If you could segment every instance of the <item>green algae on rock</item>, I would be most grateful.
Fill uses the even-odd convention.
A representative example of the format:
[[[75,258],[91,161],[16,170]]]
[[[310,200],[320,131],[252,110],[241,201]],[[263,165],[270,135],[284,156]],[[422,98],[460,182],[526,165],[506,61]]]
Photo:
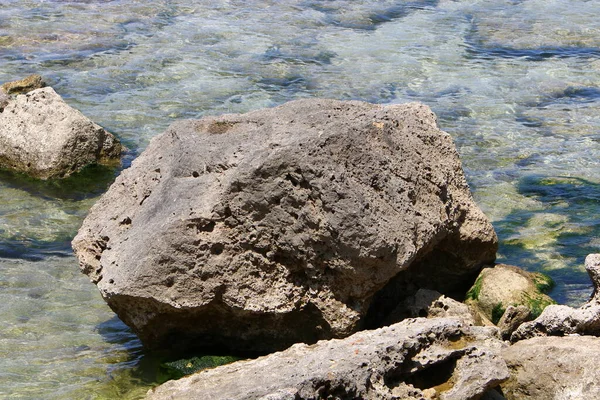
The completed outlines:
[[[486,319],[494,324],[498,323],[508,306],[525,306],[530,310],[531,318],[537,317],[547,305],[556,303],[545,293],[554,286],[551,278],[538,272],[533,273],[525,271],[517,267],[502,264],[498,264],[492,268],[484,268],[467,294],[465,302],[474,308]]]

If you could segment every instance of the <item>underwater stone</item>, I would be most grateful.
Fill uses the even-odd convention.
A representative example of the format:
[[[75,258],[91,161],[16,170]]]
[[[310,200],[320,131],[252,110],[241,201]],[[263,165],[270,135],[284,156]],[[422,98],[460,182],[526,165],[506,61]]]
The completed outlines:
[[[314,99],[291,102],[276,108],[175,123],[150,144],[91,210],[73,243],[82,270],[96,283],[104,299],[126,324],[132,327],[146,346],[153,348],[224,347],[231,350],[266,352],[286,348],[294,343],[348,336],[362,327],[373,297],[392,279],[400,275],[405,285],[394,293],[407,298],[420,287],[429,287],[445,294],[468,286],[483,264],[493,261],[498,244],[492,225],[472,200],[452,138],[437,127],[435,116],[428,107],[418,103],[384,106],[366,103]]]
[[[0,114],[0,167],[19,171],[40,179],[63,178],[93,163],[99,163],[113,165],[119,162],[122,146],[114,136],[65,103],[61,97],[50,87],[34,90],[10,100]]]

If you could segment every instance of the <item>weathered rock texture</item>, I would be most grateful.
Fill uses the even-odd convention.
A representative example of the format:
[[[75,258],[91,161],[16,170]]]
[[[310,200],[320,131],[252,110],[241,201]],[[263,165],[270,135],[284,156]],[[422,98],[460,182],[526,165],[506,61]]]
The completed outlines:
[[[498,241],[490,223],[473,202],[452,139],[437,128],[434,114],[425,106],[417,104],[387,106],[327,100],[300,100],[269,110],[176,123],[153,140],[145,152],[118,179],[93,208],[72,244],[83,271],[95,282],[108,303],[149,347],[223,345],[231,349],[270,351],[296,343],[349,335],[360,328],[374,296],[394,279],[394,296],[402,298],[425,286],[445,293],[469,286],[483,264],[494,260]],[[377,301],[393,310],[399,299],[387,295]]]
[[[537,319],[523,324],[511,335],[511,341],[513,342],[538,336],[561,336],[571,334],[576,334],[600,336],[600,302],[598,298],[598,292],[600,264],[600,254],[590,254],[586,259],[585,266],[594,286],[594,293],[589,301],[578,309],[563,305],[552,305],[547,307]]]
[[[484,268],[467,295],[466,303],[472,306],[481,313],[484,318],[494,323],[498,323],[508,306],[526,306],[534,317],[540,314],[546,306],[556,303],[543,292],[552,286],[552,282],[549,277],[539,273],[531,273],[514,266],[499,264],[491,268]]]
[[[515,306],[510,305],[506,309],[504,313],[500,319],[497,325],[500,331],[501,338],[505,340],[509,340],[512,334],[519,326],[525,322],[530,321],[532,312],[527,306],[521,305]]]
[[[65,103],[59,95],[50,87],[45,87],[8,100],[0,115],[0,167],[17,170],[42,179],[65,177],[91,163],[118,163],[122,148],[114,136]]]
[[[502,391],[505,397],[510,400],[527,399],[554,399],[559,400],[600,399],[600,370],[596,367],[600,356],[600,338],[585,336],[570,336],[568,337],[541,337],[522,341],[504,349],[502,355],[511,371],[511,378],[501,385]]]
[[[271,400],[298,399],[420,399],[429,398],[465,400],[476,399],[509,377],[505,362],[498,356],[503,345],[497,339],[488,336],[485,328],[468,327],[461,320],[449,318],[410,319],[392,326],[372,331],[362,331],[347,338],[319,342],[315,345],[297,344],[287,350],[249,361],[242,361],[197,373],[177,381],[170,381],[149,392],[147,400],[176,399],[207,399],[216,400],[267,399]]]

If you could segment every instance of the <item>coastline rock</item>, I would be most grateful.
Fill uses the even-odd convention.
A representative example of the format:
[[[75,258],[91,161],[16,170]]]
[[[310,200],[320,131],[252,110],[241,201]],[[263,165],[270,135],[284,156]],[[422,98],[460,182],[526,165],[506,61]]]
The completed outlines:
[[[546,308],[539,317],[534,320],[522,324],[511,336],[511,342],[516,342],[521,340],[539,336],[562,336],[572,334],[591,335],[600,336],[600,305],[594,304],[587,304],[579,308],[573,308],[563,305],[551,305]]]
[[[0,88],[5,94],[9,95],[20,94],[24,94],[34,90],[42,88],[46,86],[46,84],[41,76],[37,74],[33,74],[21,80],[3,83]]]
[[[0,88],[0,114],[8,104],[8,103],[10,99],[8,95],[2,90]]]
[[[482,334],[485,339],[495,341],[496,348],[489,347],[479,340],[483,331],[478,327],[469,327],[456,318],[436,318],[432,319],[409,319],[395,325],[371,331],[362,331],[347,338],[321,341],[314,345],[297,344],[286,350],[248,361],[241,361],[197,373],[176,381],[170,381],[150,391],[147,400],[182,399],[206,399],[217,400],[268,399],[272,400],[341,398],[366,399],[418,399],[431,398],[463,400],[477,399],[509,377],[509,372],[504,361],[499,355],[503,345],[499,340]]]
[[[59,95],[49,86],[10,99],[0,114],[0,167],[20,171],[40,179],[59,178],[65,177],[92,163],[100,163],[113,164],[119,161],[122,147],[114,136],[65,103]]]
[[[502,350],[502,356],[505,360],[511,372],[511,378],[500,385],[504,395],[508,400],[527,399],[600,399],[600,372],[596,366],[598,360],[600,356],[600,338],[585,336],[569,336],[567,337],[539,337],[521,341]]]
[[[526,306],[522,305],[514,306],[511,305],[506,308],[506,310],[500,319],[497,325],[500,331],[500,334],[503,340],[509,340],[513,332],[522,324],[526,322],[531,320],[531,310]]]
[[[600,284],[600,254],[589,254],[585,260],[585,268],[592,282],[594,289],[589,302],[597,303],[600,304],[600,296],[599,292]]]
[[[467,294],[466,304],[473,306],[482,316],[494,324],[498,323],[508,306],[526,306],[533,317],[539,315],[546,306],[556,303],[543,292],[547,290],[554,284],[550,278],[540,273],[533,273],[525,271],[517,267],[503,264],[499,264],[491,268],[484,268]]]
[[[384,106],[365,103],[315,99],[291,102],[276,108],[175,123],[152,143],[121,175],[91,210],[72,244],[82,269],[97,286],[110,307],[136,332],[145,345],[152,348],[224,347],[230,350],[265,352],[286,348],[294,343],[347,336],[362,328],[372,310],[394,309],[400,301],[423,287],[446,293],[467,288],[483,264],[494,260],[498,243],[493,228],[472,199],[451,137],[438,129],[434,114],[425,106],[418,103]],[[394,293],[373,300],[393,280]]]
[[[598,292],[600,261],[600,254],[591,254],[586,257],[585,266],[594,286],[594,293],[589,301],[578,309],[563,305],[552,305],[547,307],[537,319],[522,324],[511,336],[511,342],[515,342],[526,339],[538,336],[561,336],[573,334],[600,336],[600,303],[598,299]]]

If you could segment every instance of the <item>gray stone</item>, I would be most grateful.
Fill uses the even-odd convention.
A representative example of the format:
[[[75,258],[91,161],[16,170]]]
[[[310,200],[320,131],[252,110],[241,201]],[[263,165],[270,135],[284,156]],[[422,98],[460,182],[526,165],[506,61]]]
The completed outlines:
[[[10,99],[8,95],[1,89],[0,90],[0,114],[8,104],[8,103]]]
[[[589,254],[585,260],[585,268],[588,273],[593,284],[594,289],[591,300],[596,303],[600,303],[600,296],[598,292],[598,288],[600,288],[600,254]]]
[[[65,103],[59,95],[50,87],[32,91],[9,101],[0,115],[0,167],[12,169],[43,179],[65,177],[91,163],[99,163],[114,164],[119,162],[122,147],[114,136]]]
[[[473,328],[454,318],[436,318],[432,319],[409,319],[395,325],[371,331],[362,331],[347,338],[321,341],[314,345],[297,344],[286,350],[253,360],[239,362],[203,371],[176,381],[170,381],[150,391],[147,400],[180,399],[205,399],[218,400],[267,399],[272,400],[295,399],[416,399],[432,398],[464,400],[477,399],[509,377],[509,372],[498,350],[492,349],[473,339],[478,333],[472,332]]]
[[[506,309],[500,320],[497,325],[500,331],[501,337],[505,340],[509,340],[513,332],[522,324],[527,321],[531,320],[531,310],[527,306],[521,305],[515,306],[509,305]]]
[[[472,199],[451,137],[438,129],[434,114],[424,104],[385,105],[327,100],[300,100],[272,109],[176,123],[154,140],[93,207],[72,244],[83,270],[97,285],[104,299],[149,347],[224,346],[231,350],[271,351],[285,348],[294,343],[348,336],[364,326],[374,310],[393,310],[398,302],[423,286],[446,293],[464,288],[485,262],[493,261],[498,243],[492,226]],[[371,318],[376,327],[384,317]],[[394,290],[378,295],[392,284]]]
[[[508,400],[527,399],[600,399],[600,371],[596,366],[600,357],[600,338],[585,336],[570,336],[566,337],[541,337],[524,340],[502,350],[502,356],[506,361],[511,373],[510,379],[501,384],[502,393]]]
[[[563,305],[552,305],[547,307],[537,319],[521,324],[517,330],[511,336],[511,342],[516,342],[521,340],[539,336],[561,336],[571,334],[593,335],[596,336],[600,335],[600,305],[596,304],[587,304],[579,308],[573,308]]]

